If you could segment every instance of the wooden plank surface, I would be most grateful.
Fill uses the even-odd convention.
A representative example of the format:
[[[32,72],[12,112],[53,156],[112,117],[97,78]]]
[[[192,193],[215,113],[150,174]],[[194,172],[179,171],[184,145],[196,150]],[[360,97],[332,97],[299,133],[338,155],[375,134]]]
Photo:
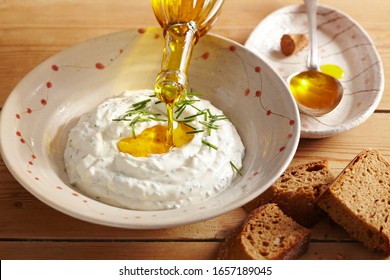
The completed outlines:
[[[215,259],[220,242],[246,218],[245,210],[240,208],[215,218],[199,223],[161,230],[130,230],[97,225],[78,220],[61,213],[47,206],[28,193],[12,176],[0,156],[0,259],[210,259]],[[0,109],[16,84],[30,71],[40,63],[54,54],[72,45],[94,37],[131,28],[140,28],[157,25],[150,6],[150,1],[68,0],[0,0]],[[386,86],[382,99],[375,113],[362,125],[347,132],[330,138],[314,140],[301,140],[292,164],[296,164],[324,158],[329,160],[335,176],[363,149],[371,147],[379,150],[390,160],[390,93]],[[365,28],[375,44],[383,62],[386,80],[390,79],[390,22],[388,18],[390,11],[390,2],[380,0],[344,1],[324,0],[319,3],[337,8],[349,15]],[[226,0],[222,13],[212,32],[244,44],[253,29],[266,15],[286,5],[302,3],[294,0],[275,1],[271,0]],[[325,217],[312,230],[312,240],[308,251],[301,259],[383,259],[390,258],[381,253],[368,251],[362,244],[351,239],[346,232]]]
[[[33,241],[25,242],[15,241],[13,242],[0,242],[0,248],[1,254],[7,256],[7,259],[54,259],[81,260],[88,259],[92,260],[96,259],[115,260],[125,259],[128,260],[141,259],[150,260],[157,259],[161,260],[178,259],[183,260],[214,259],[216,258],[219,245],[219,242],[136,242],[132,241],[124,242],[114,242],[110,241],[104,242],[83,242]],[[37,251],[42,252],[37,255]]]
[[[131,260],[138,259],[151,260],[155,259],[166,260],[174,259],[187,260],[214,260],[217,258],[220,242],[214,241],[207,242],[203,241],[185,242],[173,241],[157,242],[131,241],[112,241],[100,242],[92,241],[88,242],[84,241],[75,241],[71,242],[67,241],[4,241],[0,243],[1,255],[6,256],[6,259],[59,259],[76,260],[87,259],[92,260],[97,259],[118,260],[122,259]],[[303,260],[379,260],[389,258],[382,253],[367,251],[360,243],[354,242],[317,242],[313,241],[309,246],[308,251],[300,258]]]

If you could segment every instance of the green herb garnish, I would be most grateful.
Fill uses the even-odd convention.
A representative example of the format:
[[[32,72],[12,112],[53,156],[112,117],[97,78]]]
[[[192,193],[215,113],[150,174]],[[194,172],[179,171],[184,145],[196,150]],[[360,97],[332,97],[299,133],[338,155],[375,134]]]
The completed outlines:
[[[188,120],[189,119],[195,120],[196,117],[197,119],[197,117],[202,115],[206,112],[202,111],[200,111],[196,114],[185,117],[183,118]]]
[[[212,144],[204,139],[201,139],[201,142],[207,146],[208,146],[213,149],[216,150],[218,150],[218,147]]]
[[[230,163],[230,164],[234,173],[235,170],[241,177],[242,175],[241,171],[235,166],[235,165],[231,160]]]
[[[132,136],[134,137],[136,136],[135,131],[135,124],[140,122],[159,121],[166,121],[166,119],[164,119],[160,118],[161,114],[155,113],[150,112],[150,110],[148,110],[147,105],[151,100],[152,99],[146,99],[133,104],[132,103],[131,109],[127,110],[125,114],[120,117],[113,119],[113,121],[127,121],[132,130]]]
[[[175,117],[176,121],[181,122],[192,128],[192,131],[186,133],[191,134],[200,133],[206,131],[209,136],[211,135],[211,131],[218,129],[217,121],[223,120],[227,119],[225,115],[213,115],[209,109],[202,110],[194,105],[201,100],[198,99],[186,99],[176,103]],[[124,121],[129,122],[129,126],[131,127],[133,137],[136,137],[135,127],[136,123],[154,121],[161,121],[166,122],[167,120],[161,117],[161,114],[151,112],[148,106],[154,96],[155,95],[151,95],[146,99],[132,104],[129,110],[125,112],[125,114],[120,117],[113,119],[113,121]],[[197,111],[197,113],[183,118],[180,121],[179,118],[185,110],[189,106]],[[196,118],[200,117],[203,116],[203,121],[199,121],[202,127],[196,127],[189,124],[190,123],[196,121]],[[202,143],[213,149],[218,150],[218,147],[210,143],[206,139],[201,139]],[[187,97],[199,97],[201,94],[191,92],[187,93]],[[155,105],[162,102],[158,100],[153,102]]]
[[[191,131],[185,133],[187,134],[194,134],[204,132],[204,130],[195,130]]]
[[[204,109],[202,110],[194,105],[201,100],[198,99],[186,99],[175,104],[176,109],[174,113],[176,113],[175,120],[184,124],[193,130],[186,133],[191,134],[200,133],[206,130],[209,137],[212,130],[217,130],[218,126],[216,122],[229,119],[224,115],[213,115],[209,109]],[[132,131],[133,137],[136,137],[135,126],[136,123],[153,121],[161,121],[166,122],[167,120],[161,117],[161,114],[157,113],[152,113],[147,105],[151,102],[154,95],[150,95],[147,99],[132,104],[129,110],[125,112],[125,114],[117,118],[113,119],[113,121],[128,121]],[[190,116],[187,116],[179,120],[179,118],[185,110],[189,106],[197,111],[197,113]],[[209,142],[204,138],[200,141],[205,145],[215,150],[219,150],[217,146]],[[188,123],[196,122],[196,118],[203,116],[203,121],[198,121],[202,127],[196,127]],[[230,165],[233,171],[242,176],[241,172],[231,160]],[[187,93],[188,97],[198,97],[202,94],[192,93]],[[162,101],[159,100],[153,101],[155,105],[163,102]]]
[[[174,112],[177,113],[176,118],[177,119],[179,118],[182,113],[183,113],[187,106],[191,106],[195,108],[199,111],[200,110],[192,105],[196,102],[198,102],[201,100],[191,100],[185,99],[187,100],[182,101],[175,105],[179,108]]]

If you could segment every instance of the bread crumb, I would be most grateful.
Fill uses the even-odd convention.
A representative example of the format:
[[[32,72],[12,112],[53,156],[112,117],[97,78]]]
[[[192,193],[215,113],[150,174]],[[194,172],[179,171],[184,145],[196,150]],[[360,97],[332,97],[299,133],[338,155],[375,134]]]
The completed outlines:
[[[281,51],[285,56],[289,56],[298,52],[304,48],[308,45],[308,39],[306,35],[304,34],[284,34],[281,39],[280,44]]]

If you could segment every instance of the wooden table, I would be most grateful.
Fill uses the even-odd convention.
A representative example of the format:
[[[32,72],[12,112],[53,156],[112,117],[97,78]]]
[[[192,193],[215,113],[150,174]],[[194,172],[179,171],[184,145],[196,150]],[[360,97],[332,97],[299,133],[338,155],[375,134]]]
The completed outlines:
[[[220,244],[224,237],[246,217],[245,211],[241,208],[207,221],[179,227],[159,230],[131,230],[114,228],[87,223],[67,216],[47,206],[31,195],[13,178],[0,158],[0,259],[214,259]],[[30,71],[44,60],[67,47],[96,36],[132,28],[140,28],[157,25],[148,0],[136,1],[86,0],[82,1],[68,0],[0,0],[0,108],[17,83]],[[319,140],[301,140],[292,164],[327,158],[336,174],[363,149],[370,147],[380,150],[384,156],[390,159],[390,90],[386,88],[382,100],[374,114],[362,125],[347,132],[333,137]],[[333,0],[324,0],[320,3],[343,10],[362,25],[373,39],[383,61],[386,78],[390,78],[390,2],[382,0],[341,1]],[[297,0],[226,0],[219,20],[212,31],[244,44],[251,31],[267,14],[286,5],[302,3]],[[313,228],[312,239],[309,250],[301,259],[384,259],[389,257],[377,252],[370,252],[358,242],[351,240],[345,232],[325,218]]]

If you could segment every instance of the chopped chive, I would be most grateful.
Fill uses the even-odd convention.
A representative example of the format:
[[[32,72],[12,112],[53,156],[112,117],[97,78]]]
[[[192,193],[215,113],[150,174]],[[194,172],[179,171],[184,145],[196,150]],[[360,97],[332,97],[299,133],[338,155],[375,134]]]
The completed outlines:
[[[210,119],[214,121],[225,120],[228,118],[224,115],[210,115]]]
[[[185,117],[184,119],[193,119],[201,115],[203,115],[203,111],[202,111],[198,113],[197,114]]]
[[[194,119],[186,119],[188,120],[182,119],[184,120],[179,120],[180,123],[190,123],[194,121]]]
[[[204,130],[192,130],[194,131],[189,131],[185,133],[187,134],[192,134],[204,132]]]
[[[187,105],[188,104],[183,103],[181,104],[177,104],[178,106],[177,105],[178,109],[174,112],[176,113],[184,109]]]
[[[199,97],[203,95],[199,93],[197,93],[191,92],[187,92],[187,96],[192,97],[194,96]]]
[[[187,106],[185,105],[191,105],[195,103],[201,101],[199,100],[191,100],[187,99],[176,103],[175,106],[178,107],[183,105]]]
[[[192,104],[189,104],[190,106],[199,112],[203,111]]]
[[[202,139],[201,142],[206,145],[213,149],[218,150],[218,147],[210,143],[204,139]]]
[[[167,120],[160,118],[152,116],[153,117],[149,117],[150,120],[159,121],[161,121],[166,122]]]
[[[136,138],[135,128],[134,124],[132,124],[130,125],[132,130],[132,134],[133,138]]]
[[[215,122],[227,119],[225,115],[213,115],[209,109],[204,109],[202,110],[194,105],[201,100],[197,99],[186,99],[176,103],[175,106],[176,109],[175,114],[176,114],[175,119],[179,122],[183,123],[192,129],[192,131],[186,133],[190,134],[203,132],[207,130],[207,134],[210,135],[212,130],[219,129]],[[161,114],[151,112],[147,105],[152,99],[156,95],[149,95],[150,98],[132,104],[130,108],[123,116],[113,119],[113,121],[127,121],[131,127],[133,136],[135,137],[135,127],[136,123],[154,121],[166,122],[166,119],[160,118]],[[179,119],[187,107],[188,105],[197,111],[196,114]],[[203,120],[198,122],[204,127],[204,129],[187,124],[195,121],[197,117],[201,117],[203,115]],[[202,143],[218,151],[218,147],[210,143],[204,139],[202,139]],[[195,93],[188,93],[188,97],[197,96],[201,96],[201,94]],[[163,102],[158,100],[153,103],[156,104]]]
[[[214,129],[214,130],[218,129],[218,126],[213,124],[214,123],[207,122],[199,121],[199,123],[205,126],[210,129]]]
[[[182,123],[186,126],[192,128],[190,129],[196,130],[196,128],[192,126],[185,122],[179,122]]]
[[[241,177],[242,175],[242,174],[240,170],[236,167],[232,161],[230,161],[230,165],[231,165],[233,171],[236,171]]]
[[[133,127],[135,123],[139,121],[140,117],[138,116],[137,116],[133,119],[132,119],[129,125]]]
[[[196,102],[198,102],[201,100],[184,100],[180,102],[179,101],[176,105],[175,103],[175,107],[177,107],[177,110],[174,112],[177,113],[176,118],[177,119],[179,118],[182,113],[183,113],[187,106],[191,106],[195,108],[199,111],[199,109],[192,105]]]
[[[182,105],[178,110],[177,109],[175,113],[179,112],[176,116],[176,118],[177,120],[184,111],[186,107],[186,105]]]
[[[132,104],[132,107],[136,107],[145,105],[149,102],[151,101],[150,97],[149,99],[143,100],[136,103]]]

